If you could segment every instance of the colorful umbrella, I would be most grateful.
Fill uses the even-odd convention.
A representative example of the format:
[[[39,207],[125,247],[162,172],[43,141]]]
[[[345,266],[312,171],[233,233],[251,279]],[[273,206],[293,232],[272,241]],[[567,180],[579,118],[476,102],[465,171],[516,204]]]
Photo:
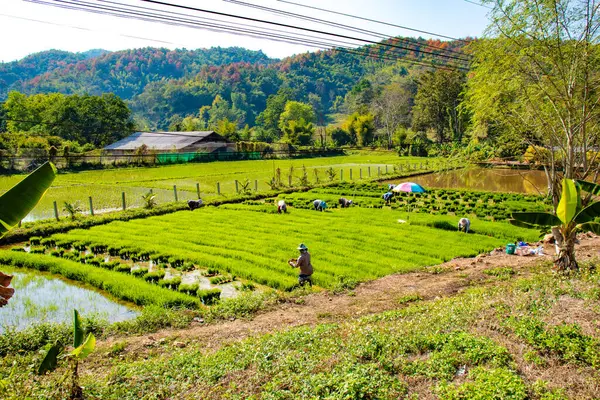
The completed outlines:
[[[421,193],[426,191],[423,187],[415,183],[411,182],[405,182],[395,186],[392,190],[392,191],[397,193],[400,192],[417,192]]]

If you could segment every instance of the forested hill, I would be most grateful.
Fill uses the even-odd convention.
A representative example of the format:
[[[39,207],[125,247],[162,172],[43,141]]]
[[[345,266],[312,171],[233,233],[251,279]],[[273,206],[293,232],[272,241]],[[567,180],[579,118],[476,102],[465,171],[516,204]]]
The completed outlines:
[[[220,65],[241,62],[267,64],[275,62],[260,51],[253,51],[240,48],[217,48],[190,50],[181,49],[173,50],[162,48],[144,48],[112,52],[96,51],[73,53],[53,50],[34,54],[15,62],[0,64],[0,101],[6,98],[8,91],[16,90],[27,94],[57,92],[68,94],[74,93],[98,95],[111,92],[127,100],[142,91],[148,83],[164,79],[174,79],[196,75],[205,65]]]
[[[319,121],[326,114],[334,113],[345,97],[364,77],[383,73],[383,79],[389,79],[393,75],[416,75],[424,67],[407,62],[397,61],[406,58],[426,62],[435,58],[435,63],[444,64],[452,60],[416,51],[420,49],[439,54],[446,50],[460,51],[465,43],[460,41],[445,42],[408,38],[393,38],[386,42],[392,46],[368,46],[352,51],[321,51],[304,53],[280,60],[269,59],[264,53],[240,48],[215,48],[198,50],[146,48],[112,52],[89,58],[84,55],[59,52],[44,52],[29,57],[47,60],[38,64],[39,74],[32,77],[33,71],[24,72],[16,79],[17,72],[24,59],[16,63],[0,64],[0,102],[6,97],[7,91],[14,90],[27,94],[57,92],[68,94],[92,94],[113,93],[129,102],[141,126],[151,129],[157,128],[166,129],[174,119],[197,114],[202,107],[214,106],[213,102],[218,99],[223,107],[232,107],[231,119],[235,119],[239,126],[254,124],[258,115],[265,110],[268,97],[282,90],[287,91],[286,98],[311,103]],[[52,59],[52,54],[57,54],[57,60]],[[2,80],[9,84],[3,85]]]
[[[54,71],[75,63],[104,55],[107,51],[99,49],[95,49],[79,53],[74,53],[58,50],[50,50],[32,54],[20,60],[6,63],[0,63],[0,101],[5,98],[9,90],[20,88],[19,82],[25,82],[41,74]]]

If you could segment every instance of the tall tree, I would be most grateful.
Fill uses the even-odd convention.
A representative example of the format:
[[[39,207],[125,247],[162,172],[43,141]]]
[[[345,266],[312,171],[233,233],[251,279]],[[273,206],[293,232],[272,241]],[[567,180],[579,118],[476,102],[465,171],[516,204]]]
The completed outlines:
[[[414,130],[423,131],[431,129],[435,131],[437,142],[442,143],[448,140],[460,141],[465,127],[465,117],[459,106],[462,100],[462,93],[465,82],[465,74],[458,71],[452,71],[439,69],[434,72],[427,72],[421,75],[418,85],[418,89],[413,110],[413,118],[412,125]]]
[[[391,147],[394,134],[399,127],[408,127],[410,124],[410,113],[412,106],[413,97],[407,84],[402,84],[398,82],[394,82],[384,87],[380,95],[374,98],[371,106],[375,114],[377,124],[381,126],[385,133],[389,147]]]
[[[484,123],[490,118],[496,118],[520,133],[521,139],[531,144],[533,149],[539,149],[547,175],[549,190],[553,197],[556,213],[565,225],[571,224],[571,218],[563,218],[565,201],[558,201],[571,179],[583,179],[592,175],[595,180],[600,172],[598,156],[600,111],[600,75],[597,70],[600,63],[600,50],[598,46],[600,22],[598,11],[599,3],[595,0],[497,0],[491,15],[492,22],[486,32],[487,39],[473,44],[474,64],[473,77],[468,86],[476,124]],[[553,227],[560,253],[557,265],[564,270],[577,269],[574,253],[575,234],[558,235]],[[576,197],[571,189],[565,198]]]
[[[279,128],[283,131],[284,127],[288,126],[290,121],[298,121],[303,120],[307,123],[313,123],[315,120],[315,114],[311,105],[305,103],[294,101],[289,101],[285,104],[284,111],[280,114],[279,124]]]
[[[293,91],[288,88],[283,88],[278,91],[276,95],[269,96],[265,110],[258,115],[256,119],[257,126],[264,131],[264,137],[268,137],[281,138],[282,133],[279,127],[279,123],[280,117],[284,110],[287,102],[293,99]]]
[[[350,115],[344,123],[344,128],[359,146],[367,146],[371,144],[374,138],[375,129],[374,122],[374,116],[371,114],[361,114],[357,112]]]
[[[544,149],[540,152],[547,176],[549,190],[556,206],[560,197],[562,177],[584,179],[592,175],[594,179],[598,177],[600,161],[597,152],[590,152],[599,145],[600,106],[598,100],[600,93],[600,75],[597,70],[600,63],[600,50],[598,46],[600,22],[598,11],[599,3],[595,0],[501,0],[496,3],[491,14],[492,22],[486,32],[486,39],[472,43],[471,47],[474,57],[472,78],[469,83],[469,103],[473,111],[474,126],[484,129],[492,120],[516,132],[522,141],[529,143],[533,149]]]

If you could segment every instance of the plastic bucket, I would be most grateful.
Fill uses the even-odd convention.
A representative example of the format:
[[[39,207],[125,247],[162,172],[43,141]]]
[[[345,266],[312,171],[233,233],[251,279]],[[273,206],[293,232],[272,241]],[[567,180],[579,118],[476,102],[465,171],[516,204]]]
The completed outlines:
[[[511,243],[512,244],[507,244],[506,249],[506,254],[515,254],[516,245]]]

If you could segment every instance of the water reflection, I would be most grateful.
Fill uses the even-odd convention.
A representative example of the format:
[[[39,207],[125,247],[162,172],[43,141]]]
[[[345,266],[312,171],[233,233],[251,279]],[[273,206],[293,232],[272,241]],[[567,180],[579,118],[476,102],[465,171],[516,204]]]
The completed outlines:
[[[33,324],[47,322],[68,323],[72,321],[73,309],[77,309],[83,317],[95,316],[100,319],[114,322],[134,318],[138,313],[121,304],[115,302],[92,290],[73,285],[47,274],[41,274],[36,271],[20,269],[16,271],[3,266],[3,272],[13,275],[12,285],[15,289],[15,293],[6,306],[0,309],[0,333],[4,332],[10,327],[20,330]]]
[[[532,194],[545,194],[547,191],[547,184],[546,177],[543,171],[537,170],[521,170],[501,169],[479,168],[469,168],[436,173],[426,175],[411,177],[410,181],[420,184],[422,187],[479,190],[502,192],[510,192]]]

